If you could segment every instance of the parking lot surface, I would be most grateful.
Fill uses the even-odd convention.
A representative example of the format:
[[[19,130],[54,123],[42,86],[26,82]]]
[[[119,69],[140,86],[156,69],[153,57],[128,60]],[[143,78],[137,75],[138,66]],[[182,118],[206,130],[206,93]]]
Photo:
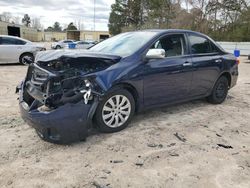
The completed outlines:
[[[126,187],[144,188],[149,187],[161,187],[224,188],[245,188],[250,187],[250,79],[250,63],[243,57],[239,66],[240,74],[238,84],[230,91],[227,100],[221,105],[211,105],[204,100],[200,100],[168,107],[152,110],[136,115],[129,127],[123,131],[113,134],[103,134],[96,132],[89,136],[85,142],[81,142],[66,146],[51,144],[40,140],[33,129],[20,119],[17,97],[15,93],[15,87],[24,77],[28,67],[19,65],[0,65],[0,172],[0,187],[54,187],[58,188],[69,187],[111,187],[115,188]]]

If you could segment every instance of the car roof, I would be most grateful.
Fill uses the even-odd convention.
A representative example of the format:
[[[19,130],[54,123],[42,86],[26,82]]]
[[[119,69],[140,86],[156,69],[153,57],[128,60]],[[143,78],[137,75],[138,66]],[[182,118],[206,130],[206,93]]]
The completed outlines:
[[[170,33],[191,33],[201,35],[206,36],[205,34],[198,32],[190,30],[180,29],[146,29],[148,30],[144,30],[134,31],[137,32],[154,32],[159,34]]]
[[[89,43],[96,42],[94,41],[85,40],[82,40],[78,41],[75,42],[85,42]]]

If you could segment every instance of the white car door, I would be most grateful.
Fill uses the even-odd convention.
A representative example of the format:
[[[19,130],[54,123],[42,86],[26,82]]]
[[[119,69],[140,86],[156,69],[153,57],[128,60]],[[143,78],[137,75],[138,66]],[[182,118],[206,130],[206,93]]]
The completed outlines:
[[[23,51],[24,46],[25,42],[26,41],[24,41],[9,37],[1,37],[0,52],[0,62],[3,63],[15,63],[19,62],[19,58]]]
[[[0,63],[8,63],[12,61],[11,59],[13,58],[10,54],[11,51],[15,52],[17,50],[13,49],[13,48],[11,44],[6,44],[5,37],[1,37],[0,42]]]

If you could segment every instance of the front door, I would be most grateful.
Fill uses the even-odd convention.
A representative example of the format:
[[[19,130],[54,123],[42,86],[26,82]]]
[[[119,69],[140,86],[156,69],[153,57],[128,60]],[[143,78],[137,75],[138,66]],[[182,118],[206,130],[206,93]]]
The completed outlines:
[[[23,49],[23,45],[18,43],[20,40],[9,37],[1,37],[0,40],[0,63],[17,63],[19,59],[20,53],[21,53]]]
[[[144,103],[145,107],[149,106],[166,104],[167,103],[173,103],[179,100],[183,100],[189,97],[189,93],[191,85],[192,79],[192,62],[191,58],[187,54],[187,43],[184,34],[176,34],[172,35],[168,35],[161,38],[155,43],[153,44],[151,48],[155,48],[164,49],[166,53],[166,58],[162,59],[154,59],[150,60],[145,64],[144,73]]]

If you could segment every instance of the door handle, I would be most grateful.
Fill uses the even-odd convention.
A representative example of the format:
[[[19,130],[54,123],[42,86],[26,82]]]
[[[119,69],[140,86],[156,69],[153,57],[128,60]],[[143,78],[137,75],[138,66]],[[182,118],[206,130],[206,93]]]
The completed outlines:
[[[215,63],[221,63],[222,61],[222,59],[217,59],[216,58]]]
[[[186,62],[182,65],[185,66],[191,66],[194,65],[190,62]]]

